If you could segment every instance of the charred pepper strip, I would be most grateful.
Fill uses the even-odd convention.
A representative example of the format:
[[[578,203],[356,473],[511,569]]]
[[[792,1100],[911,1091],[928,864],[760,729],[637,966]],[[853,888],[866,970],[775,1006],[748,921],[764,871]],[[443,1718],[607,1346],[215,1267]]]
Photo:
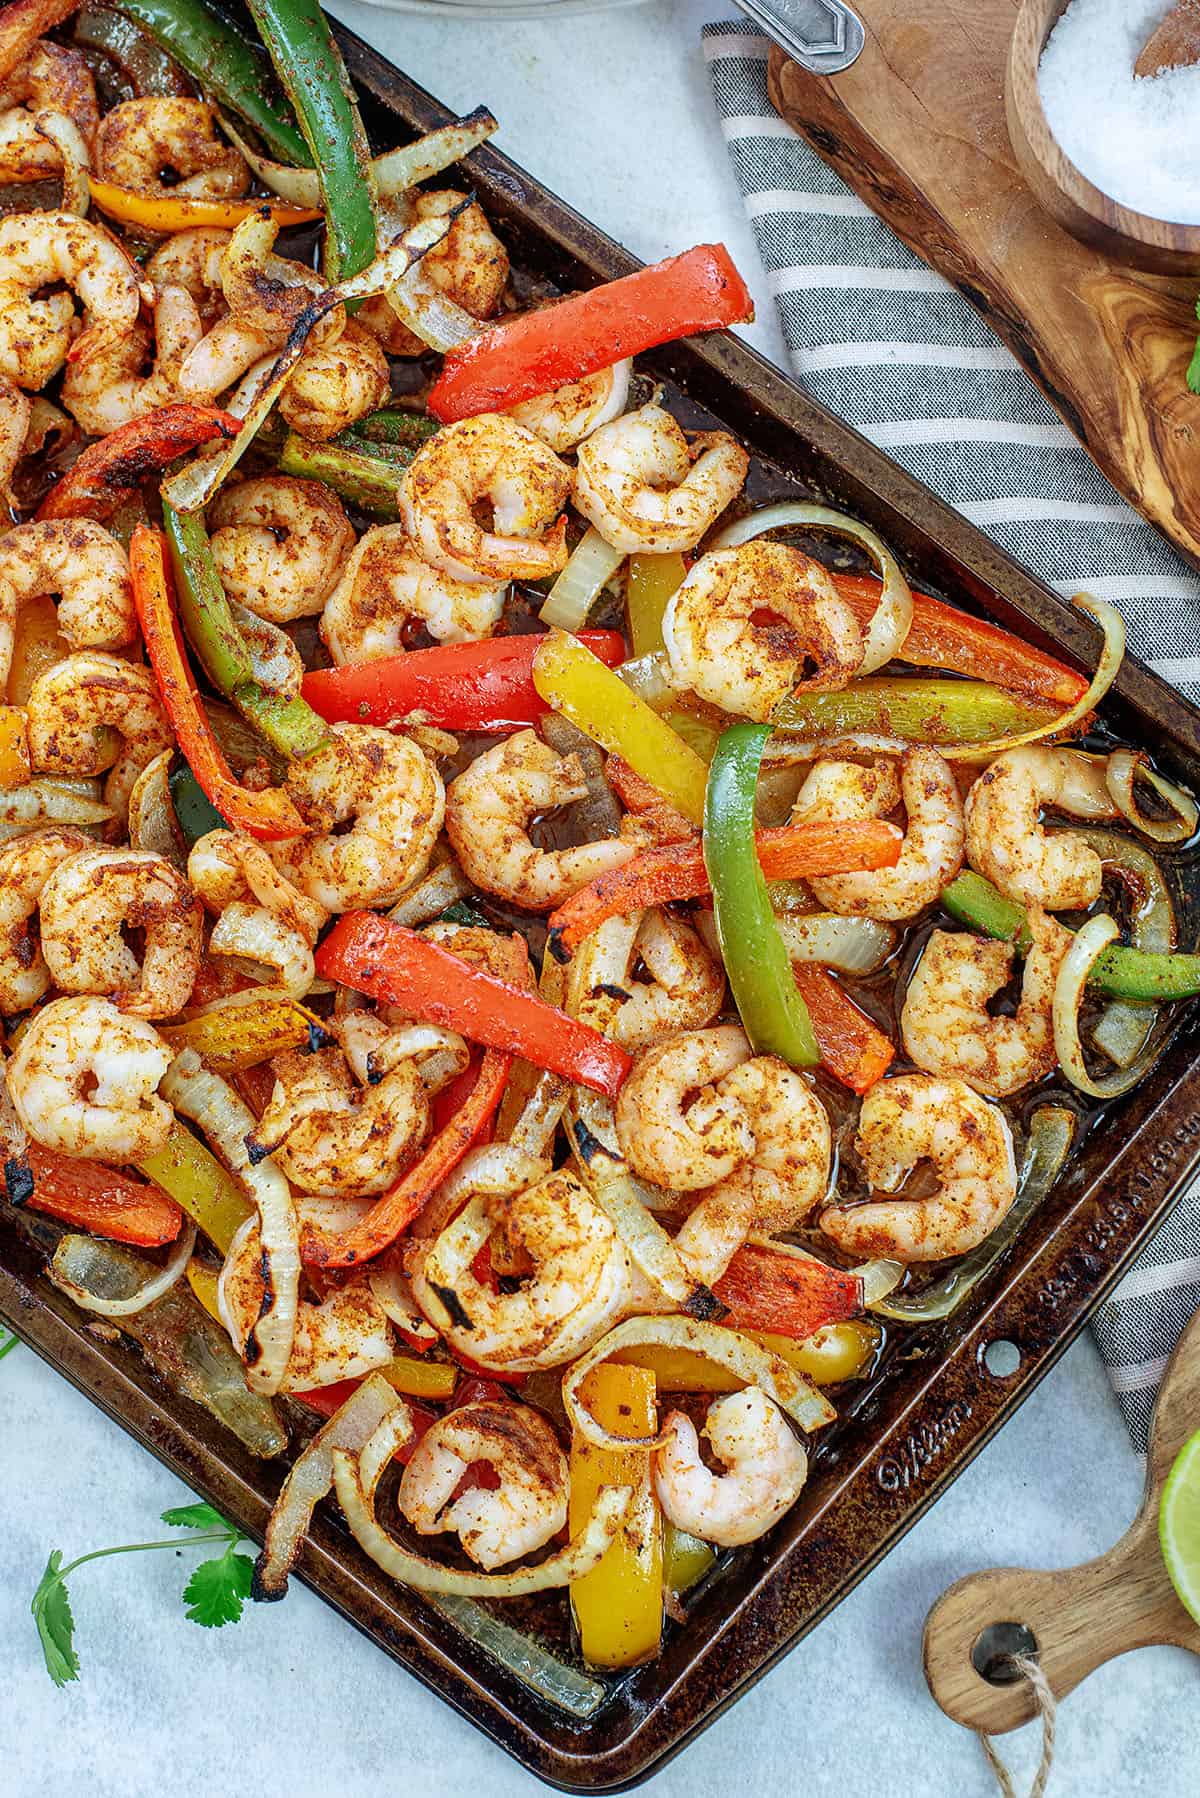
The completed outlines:
[[[415,451],[405,451],[398,445],[389,446],[387,454],[382,453],[385,446],[370,444],[366,440],[316,443],[290,430],[279,455],[281,474],[323,482],[354,508],[381,522],[396,522],[400,516],[399,498],[405,471]]]
[[[42,500],[37,519],[86,518],[105,523],[124,503],[136,495],[142,481],[178,456],[218,437],[228,440],[241,430],[241,420],[217,407],[181,403],[163,407],[132,420],[89,446]]]
[[[149,1247],[175,1241],[182,1226],[182,1210],[158,1184],[136,1181],[110,1166],[63,1155],[30,1141],[25,1158],[33,1185],[25,1202],[33,1208],[112,1240]]]

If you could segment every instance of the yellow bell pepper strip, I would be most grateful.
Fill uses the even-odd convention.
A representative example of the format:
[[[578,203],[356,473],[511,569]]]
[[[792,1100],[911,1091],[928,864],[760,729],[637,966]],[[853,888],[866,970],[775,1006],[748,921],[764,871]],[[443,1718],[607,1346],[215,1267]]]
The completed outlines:
[[[577,639],[559,631],[551,631],[537,649],[533,666],[534,685],[543,700],[606,750],[619,755],[656,788],[694,825],[702,823],[708,770],[700,757],[643,701]]]
[[[27,736],[26,715],[22,707],[14,705],[0,705],[0,788],[10,789],[24,785],[31,779],[31,762]]]
[[[320,220],[320,211],[290,206],[282,202],[260,198],[244,199],[212,199],[180,195],[150,195],[89,176],[89,186],[93,204],[110,218],[144,232],[166,235],[194,228],[234,229],[246,219],[265,210],[282,228]]]
[[[861,1319],[851,1319],[821,1327],[801,1341],[773,1332],[751,1330],[743,1333],[819,1385],[835,1384],[859,1376],[877,1353],[882,1334],[879,1326]],[[737,1376],[696,1352],[667,1345],[652,1344],[620,1350],[614,1358],[614,1364],[636,1366],[652,1372],[660,1392],[726,1392],[740,1389],[745,1384]]]
[[[568,1529],[572,1537],[581,1529],[603,1486],[629,1485],[634,1492],[620,1532],[597,1565],[569,1587],[584,1663],[595,1667],[627,1667],[654,1657],[659,1652],[664,1600],[663,1521],[651,1481],[649,1452],[644,1448],[623,1451],[601,1448],[576,1436],[571,1445]],[[643,1369],[609,1362],[592,1369],[584,1382],[581,1395],[584,1404],[601,1425],[615,1434],[647,1438],[657,1430],[655,1376]]]
[[[458,1369],[453,1362],[435,1360],[414,1355],[398,1355],[375,1371],[397,1391],[407,1396],[438,1402],[448,1402],[453,1396],[459,1375]]]
[[[189,1262],[185,1270],[187,1281],[194,1295],[210,1317],[220,1324],[221,1320],[218,1299],[218,1273],[193,1257]]]
[[[712,1546],[667,1521],[665,1526],[664,1547],[664,1578],[668,1593],[674,1598],[678,1598],[695,1587],[716,1561],[716,1553]]]
[[[180,748],[204,792],[232,828],[241,829],[260,840],[279,840],[307,833],[307,827],[289,797],[278,787],[259,792],[242,787],[234,778],[206,719],[187,660],[173,602],[163,533],[139,525],[131,540],[130,563],[134,602],[151,666]]]
[[[174,1200],[223,1255],[227,1254],[235,1232],[254,1211],[230,1172],[185,1125],[176,1120],[162,1149],[138,1164],[141,1171]]]
[[[319,1019],[296,1000],[276,994],[235,995],[196,1016],[177,1023],[163,1025],[160,1034],[177,1051],[191,1046],[215,1073],[228,1074],[259,1064],[286,1050],[307,1045],[314,1050],[325,1045],[329,1039]]]
[[[39,596],[23,602],[17,613],[14,630],[14,640],[6,696],[11,705],[26,706],[34,684],[39,677],[71,653],[71,647],[59,631],[57,605],[51,596]]]
[[[626,588],[626,608],[633,656],[638,657],[652,654],[664,648],[662,622],[668,603],[685,578],[686,566],[683,556],[677,552],[666,554],[635,554],[630,558]]]
[[[1055,712],[1053,708],[1029,702],[997,686],[982,681],[923,678],[866,677],[837,692],[796,692],[784,699],[771,715],[774,728],[807,738],[863,733],[928,744],[986,742],[994,737],[1017,733],[1041,724]]]
[[[704,816],[703,854],[713,893],[715,924],[732,994],[748,1038],[756,1052],[776,1054],[795,1068],[817,1065],[820,1054],[808,1010],[793,978],[791,966],[775,917],[755,845],[755,797],[763,751],[771,733],[769,725],[732,725],[723,734],[709,771]]]

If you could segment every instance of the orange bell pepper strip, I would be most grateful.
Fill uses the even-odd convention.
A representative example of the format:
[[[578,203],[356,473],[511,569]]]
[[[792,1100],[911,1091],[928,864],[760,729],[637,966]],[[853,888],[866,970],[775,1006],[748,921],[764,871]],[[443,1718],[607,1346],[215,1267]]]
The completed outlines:
[[[663,797],[662,793],[618,755],[612,754],[605,759],[605,778],[624,806],[652,830],[659,843],[682,841],[697,837],[697,828]]]
[[[323,216],[319,210],[294,206],[260,197],[249,199],[210,199],[180,195],[154,195],[142,193],[90,176],[89,183],[92,201],[105,214],[121,223],[154,233],[170,234],[193,228],[234,229],[251,215],[268,213],[282,228],[315,221]]]
[[[217,407],[181,403],[163,407],[132,420],[86,448],[80,457],[44,498],[36,514],[39,520],[85,517],[102,523],[136,492],[141,482],[187,451],[218,437],[229,440],[241,430],[241,420]]]
[[[902,659],[917,666],[938,668],[1002,686],[1029,699],[1064,708],[1072,706],[1087,688],[1087,677],[991,623],[967,614],[915,590],[913,619],[902,649]],[[832,577],[839,592],[865,628],[878,606],[881,582],[872,576],[834,572]]]
[[[566,962],[580,942],[610,917],[652,906],[706,896],[711,890],[701,841],[698,837],[654,846],[577,891],[549,917],[548,948],[557,961]],[[755,831],[755,843],[763,873],[769,881],[895,866],[904,840],[897,829],[883,820],[842,823],[811,823]]]
[[[0,705],[0,788],[9,789],[25,785],[31,777],[31,760],[28,742],[26,715],[22,707],[14,705]]]
[[[725,1272],[712,1288],[728,1312],[721,1321],[729,1327],[751,1331],[765,1331],[802,1340],[824,1325],[845,1321],[862,1311],[861,1281],[854,1273],[797,1255],[788,1255],[747,1243],[736,1252]]]
[[[233,829],[240,829],[260,840],[279,840],[307,833],[307,827],[289,797],[280,788],[252,791],[237,783],[204,714],[186,654],[175,608],[167,562],[165,539],[162,532],[140,525],[134,531],[130,547],[130,566],[135,605],[150,661],[179,747],[208,798]]]
[[[25,1156],[31,1186],[22,1197],[21,1167],[6,1169],[10,1198],[104,1238],[145,1247],[156,1247],[176,1240],[182,1227],[183,1215],[180,1207],[158,1186],[150,1182],[139,1182],[105,1164],[66,1156],[31,1142]]]
[[[835,1079],[857,1093],[863,1093],[883,1076],[895,1055],[894,1044],[848,996],[824,967],[810,963],[793,964],[793,975],[812,1022],[823,1066]]]
[[[428,410],[444,423],[502,409],[553,390],[657,346],[691,334],[749,321],[755,316],[751,295],[723,244],[708,244],[550,305],[516,315],[473,336],[446,356],[443,368],[428,397]]]

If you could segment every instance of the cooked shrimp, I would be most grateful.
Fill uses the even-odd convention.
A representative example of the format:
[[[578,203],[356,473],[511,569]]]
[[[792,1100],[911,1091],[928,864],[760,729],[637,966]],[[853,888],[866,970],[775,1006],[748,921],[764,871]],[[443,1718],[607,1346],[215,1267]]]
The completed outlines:
[[[339,333],[304,349],[280,397],[279,409],[286,422],[308,439],[326,441],[382,405],[390,392],[390,371],[385,354],[373,337],[352,318]]]
[[[700,433],[689,442],[676,420],[662,408],[651,403],[596,430],[579,448],[573,498],[577,508],[614,548],[629,553],[663,553],[692,550],[742,489],[749,467],[748,453],[733,437],[721,432]]]
[[[399,1509],[420,1535],[454,1532],[468,1556],[483,1568],[492,1569],[536,1551],[561,1530],[567,1521],[568,1467],[552,1426],[541,1413],[522,1403],[484,1400],[458,1407],[432,1424],[420,1440],[403,1473],[398,1496]],[[455,1497],[465,1476],[476,1463],[486,1463],[499,1479],[495,1488],[474,1485]]]
[[[273,254],[272,247],[280,229],[274,218],[252,215],[227,239],[220,252],[218,270],[222,298],[229,308],[228,316],[219,317],[184,360],[178,382],[184,398],[200,401],[214,398],[283,347],[292,329],[314,298],[325,293],[328,286],[314,268]],[[309,351],[333,339],[345,328],[345,309],[338,305],[315,323],[308,339]],[[204,260],[197,273],[206,285],[212,275],[211,262]]]
[[[578,1356],[616,1322],[626,1300],[630,1277],[627,1253],[615,1230],[580,1180],[565,1168],[550,1173],[515,1150],[485,1150],[470,1153],[435,1200],[453,1215],[452,1205],[467,1200],[465,1206],[436,1240],[419,1243],[410,1269],[414,1293],[425,1315],[438,1322],[449,1343],[482,1366],[521,1371],[560,1365]],[[532,1263],[532,1271],[516,1291],[495,1291],[474,1276],[474,1259],[496,1230]],[[453,1294],[454,1313],[447,1310],[444,1294]]]
[[[962,803],[952,770],[935,749],[917,745],[905,752],[901,762],[900,789],[907,816],[904,840],[897,865],[865,874],[854,873],[811,880],[812,891],[821,905],[841,915],[900,921],[910,918],[932,903],[962,867],[965,835]],[[876,815],[894,803],[894,784],[886,778],[870,779],[871,771],[845,772],[848,764],[820,762],[799,794],[792,816],[793,822],[820,820],[846,822]]]
[[[119,103],[102,120],[94,143],[98,177],[141,194],[164,197],[237,198],[248,192],[251,170],[237,149],[218,138],[213,108],[202,100],[173,96],[148,96]]]
[[[319,752],[290,766],[286,787],[314,834],[270,845],[270,856],[296,887],[332,911],[379,905],[395,899],[427,866],[443,822],[446,795],[435,766],[410,739],[376,727],[341,723],[331,726],[331,741]]]
[[[1025,962],[1020,1004],[1015,1016],[990,1016],[987,1002],[1010,981],[1014,957],[1010,945],[969,935],[934,931],[908,984],[901,1015],[901,1030],[906,1053],[918,1067],[934,1075],[958,1077],[983,1095],[1005,1098],[1044,1077],[1056,1066],[1052,1010],[1056,975],[1071,941],[1070,933],[1038,908],[1029,909],[1033,944]]]
[[[24,108],[33,114],[47,110],[66,115],[76,127],[89,152],[99,123],[99,109],[93,76],[80,52],[48,40],[40,40],[0,85],[0,112]],[[25,174],[11,178],[22,180],[36,179],[38,175]],[[57,172],[58,165],[54,164],[50,172]]]
[[[412,1060],[396,1061],[378,1083],[359,1088],[340,1049],[333,1047],[316,1050],[290,1050],[273,1057],[274,1092],[256,1127],[253,1150],[270,1156],[299,1190],[322,1197],[371,1196],[386,1190],[429,1133],[428,1093]]]
[[[197,840],[188,858],[188,878],[193,890],[218,917],[209,940],[210,953],[263,963],[275,972],[279,985],[295,998],[307,993],[315,977],[313,947],[328,916],[327,908],[297,890],[275,865],[264,846],[234,831],[216,830]]]
[[[843,687],[862,663],[863,639],[856,617],[820,564],[785,544],[753,542],[734,549],[712,551],[697,562],[670,601],[663,619],[663,636],[672,672],[677,682],[726,712],[763,721],[792,690],[820,691]],[[807,663],[815,664],[815,674],[801,678]]]
[[[127,558],[119,543],[101,526],[87,519],[27,522],[8,531],[0,542],[0,686],[7,682],[12,656],[17,615],[21,606],[34,598],[58,595],[57,628],[73,650],[120,648],[136,639],[138,630]]]
[[[570,491],[570,471],[545,444],[513,419],[501,414],[485,414],[446,426],[419,449],[406,475],[401,494],[402,518],[422,558],[457,579],[492,584],[513,579],[535,580],[559,572],[567,558],[563,509]],[[492,509],[492,529],[483,529],[477,517],[484,506]]]
[[[94,847],[58,864],[44,884],[40,903],[42,950],[54,983],[65,993],[106,995],[124,1013],[145,1018],[170,1018],[186,1005],[199,970],[202,932],[202,908],[182,876],[165,858],[147,850]],[[142,933],[141,962],[125,941],[126,929]]]
[[[119,332],[131,329],[137,319],[141,297],[140,274],[121,246],[101,227],[62,210],[28,214],[12,214],[0,220],[0,372],[30,391],[39,391],[64,363],[77,325],[72,292],[83,302],[87,327],[106,325]]]
[[[621,1005],[610,1034],[630,1052],[650,1045],[669,1033],[702,1029],[718,1015],[725,995],[725,973],[719,957],[712,954],[689,923],[659,908],[652,908],[637,919],[631,948],[633,965],[644,969],[647,978],[627,975],[619,983],[630,995]]]
[[[33,1015],[7,1068],[8,1089],[20,1120],[34,1141],[65,1154],[119,1164],[137,1162],[162,1149],[174,1121],[172,1110],[155,1090],[172,1059],[172,1051],[149,1022],[123,1013],[106,998],[68,997],[54,1000]]]
[[[633,362],[627,360],[509,408],[509,414],[560,454],[569,452],[600,428],[621,415],[627,403]]]
[[[63,183],[61,210],[77,213],[86,208],[86,200],[75,192],[73,183],[81,178],[85,184],[89,160],[86,143],[71,119],[58,109],[49,108],[27,111],[17,108],[0,114],[0,185],[60,178]]]
[[[142,415],[169,403],[177,397],[180,371],[187,355],[203,336],[203,326],[194,301],[183,287],[166,287],[156,291],[153,328],[140,322],[126,330],[97,330],[82,341],[80,356],[69,359],[62,386],[62,401],[84,431],[103,436]]]
[[[480,755],[451,783],[446,796],[445,829],[464,872],[476,886],[530,910],[548,911],[599,874],[628,860],[638,846],[636,837],[622,836],[559,850],[542,850],[531,839],[527,830],[534,817],[585,798],[588,788],[576,756],[559,757],[531,728],[511,735]]]
[[[159,289],[168,286],[181,287],[189,293],[207,330],[227,309],[222,287],[221,260],[231,238],[230,231],[211,228],[192,228],[174,234],[162,241],[144,265],[147,278]]]
[[[257,615],[280,624],[319,613],[355,543],[353,528],[337,496],[321,482],[274,475],[240,482],[219,494],[208,514],[214,560],[226,592]]]
[[[26,451],[26,442],[32,415],[32,406],[29,397],[5,376],[0,375],[0,505],[7,504],[15,509],[12,484],[16,469]]]
[[[459,209],[444,238],[425,252],[420,261],[420,279],[478,321],[493,318],[500,305],[509,276],[509,258],[478,204],[464,204],[464,195],[447,189],[415,193],[412,200],[411,223],[444,217]],[[384,295],[366,300],[357,317],[392,356],[415,357],[425,354],[428,346],[404,325]]]
[[[174,736],[151,669],[93,649],[72,653],[35,680],[27,705],[29,753],[35,771],[55,774],[92,776],[108,771],[103,794],[120,818],[126,816],[130,792],[139,774],[157,755],[174,746]]]
[[[410,1022],[399,1015],[398,1007],[383,1007],[378,1010],[351,1009],[330,1025],[360,1086],[375,1085],[400,1061],[412,1061],[428,1094],[432,1096],[468,1067],[471,1053],[464,1037],[437,1026]]]
[[[1030,745],[1002,753],[973,783],[966,802],[967,856],[971,866],[994,883],[1007,897],[1023,904],[1038,904],[1049,910],[1084,910],[1099,897],[1103,878],[1100,856],[1081,836],[1069,831],[1046,832],[1039,819],[1042,807],[1052,807],[1084,817],[1113,814],[1097,811],[1085,785],[1078,780],[1079,757],[1070,750]]]
[[[820,1217],[821,1228],[843,1249],[852,1254],[889,1257],[911,1264],[963,1253],[984,1240],[1006,1215],[1016,1194],[1016,1175],[1012,1139],[1003,1111],[978,1095],[963,1080],[918,1073],[880,1080],[863,1099],[855,1145],[867,1177],[876,1192],[895,1193],[919,1162],[929,1161],[940,1184],[932,1197],[876,1198],[860,1204],[830,1207]]]
[[[508,583],[491,586],[456,579],[421,559],[403,524],[370,527],[344,562],[339,580],[324,609],[320,631],[337,665],[401,654],[406,647],[406,628],[417,623],[438,641],[470,641],[490,636],[501,619]]]
[[[726,1473],[716,1475],[702,1462],[695,1424],[681,1412],[670,1412],[663,1426],[661,1444],[653,1453],[654,1487],[665,1516],[676,1528],[727,1548],[757,1540],[789,1510],[803,1488],[807,1473],[807,1454],[776,1405],[756,1387],[718,1397],[709,1405],[703,1432]]]
[[[0,1011],[9,1016],[32,1007],[47,993],[52,983],[32,921],[48,877],[62,861],[94,846],[81,830],[63,826],[37,830],[0,844]]]

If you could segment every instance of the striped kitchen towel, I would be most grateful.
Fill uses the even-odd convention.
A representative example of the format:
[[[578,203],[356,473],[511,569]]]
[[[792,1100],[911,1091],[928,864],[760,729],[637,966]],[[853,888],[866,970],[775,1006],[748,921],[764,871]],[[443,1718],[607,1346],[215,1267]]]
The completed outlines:
[[[725,21],[705,27],[703,41],[714,97],[756,240],[774,292],[795,375],[809,392],[909,470],[1064,596],[1083,587],[1121,606],[1134,653],[1200,703],[1200,576],[1112,488],[1022,368],[954,288],[913,254],[770,107],[766,82],[767,39],[753,25]],[[1138,1264],[1095,1318],[1094,1331],[1134,1442],[1144,1452],[1150,1413],[1165,1359],[1200,1300],[1200,1183],[1178,1205]]]

